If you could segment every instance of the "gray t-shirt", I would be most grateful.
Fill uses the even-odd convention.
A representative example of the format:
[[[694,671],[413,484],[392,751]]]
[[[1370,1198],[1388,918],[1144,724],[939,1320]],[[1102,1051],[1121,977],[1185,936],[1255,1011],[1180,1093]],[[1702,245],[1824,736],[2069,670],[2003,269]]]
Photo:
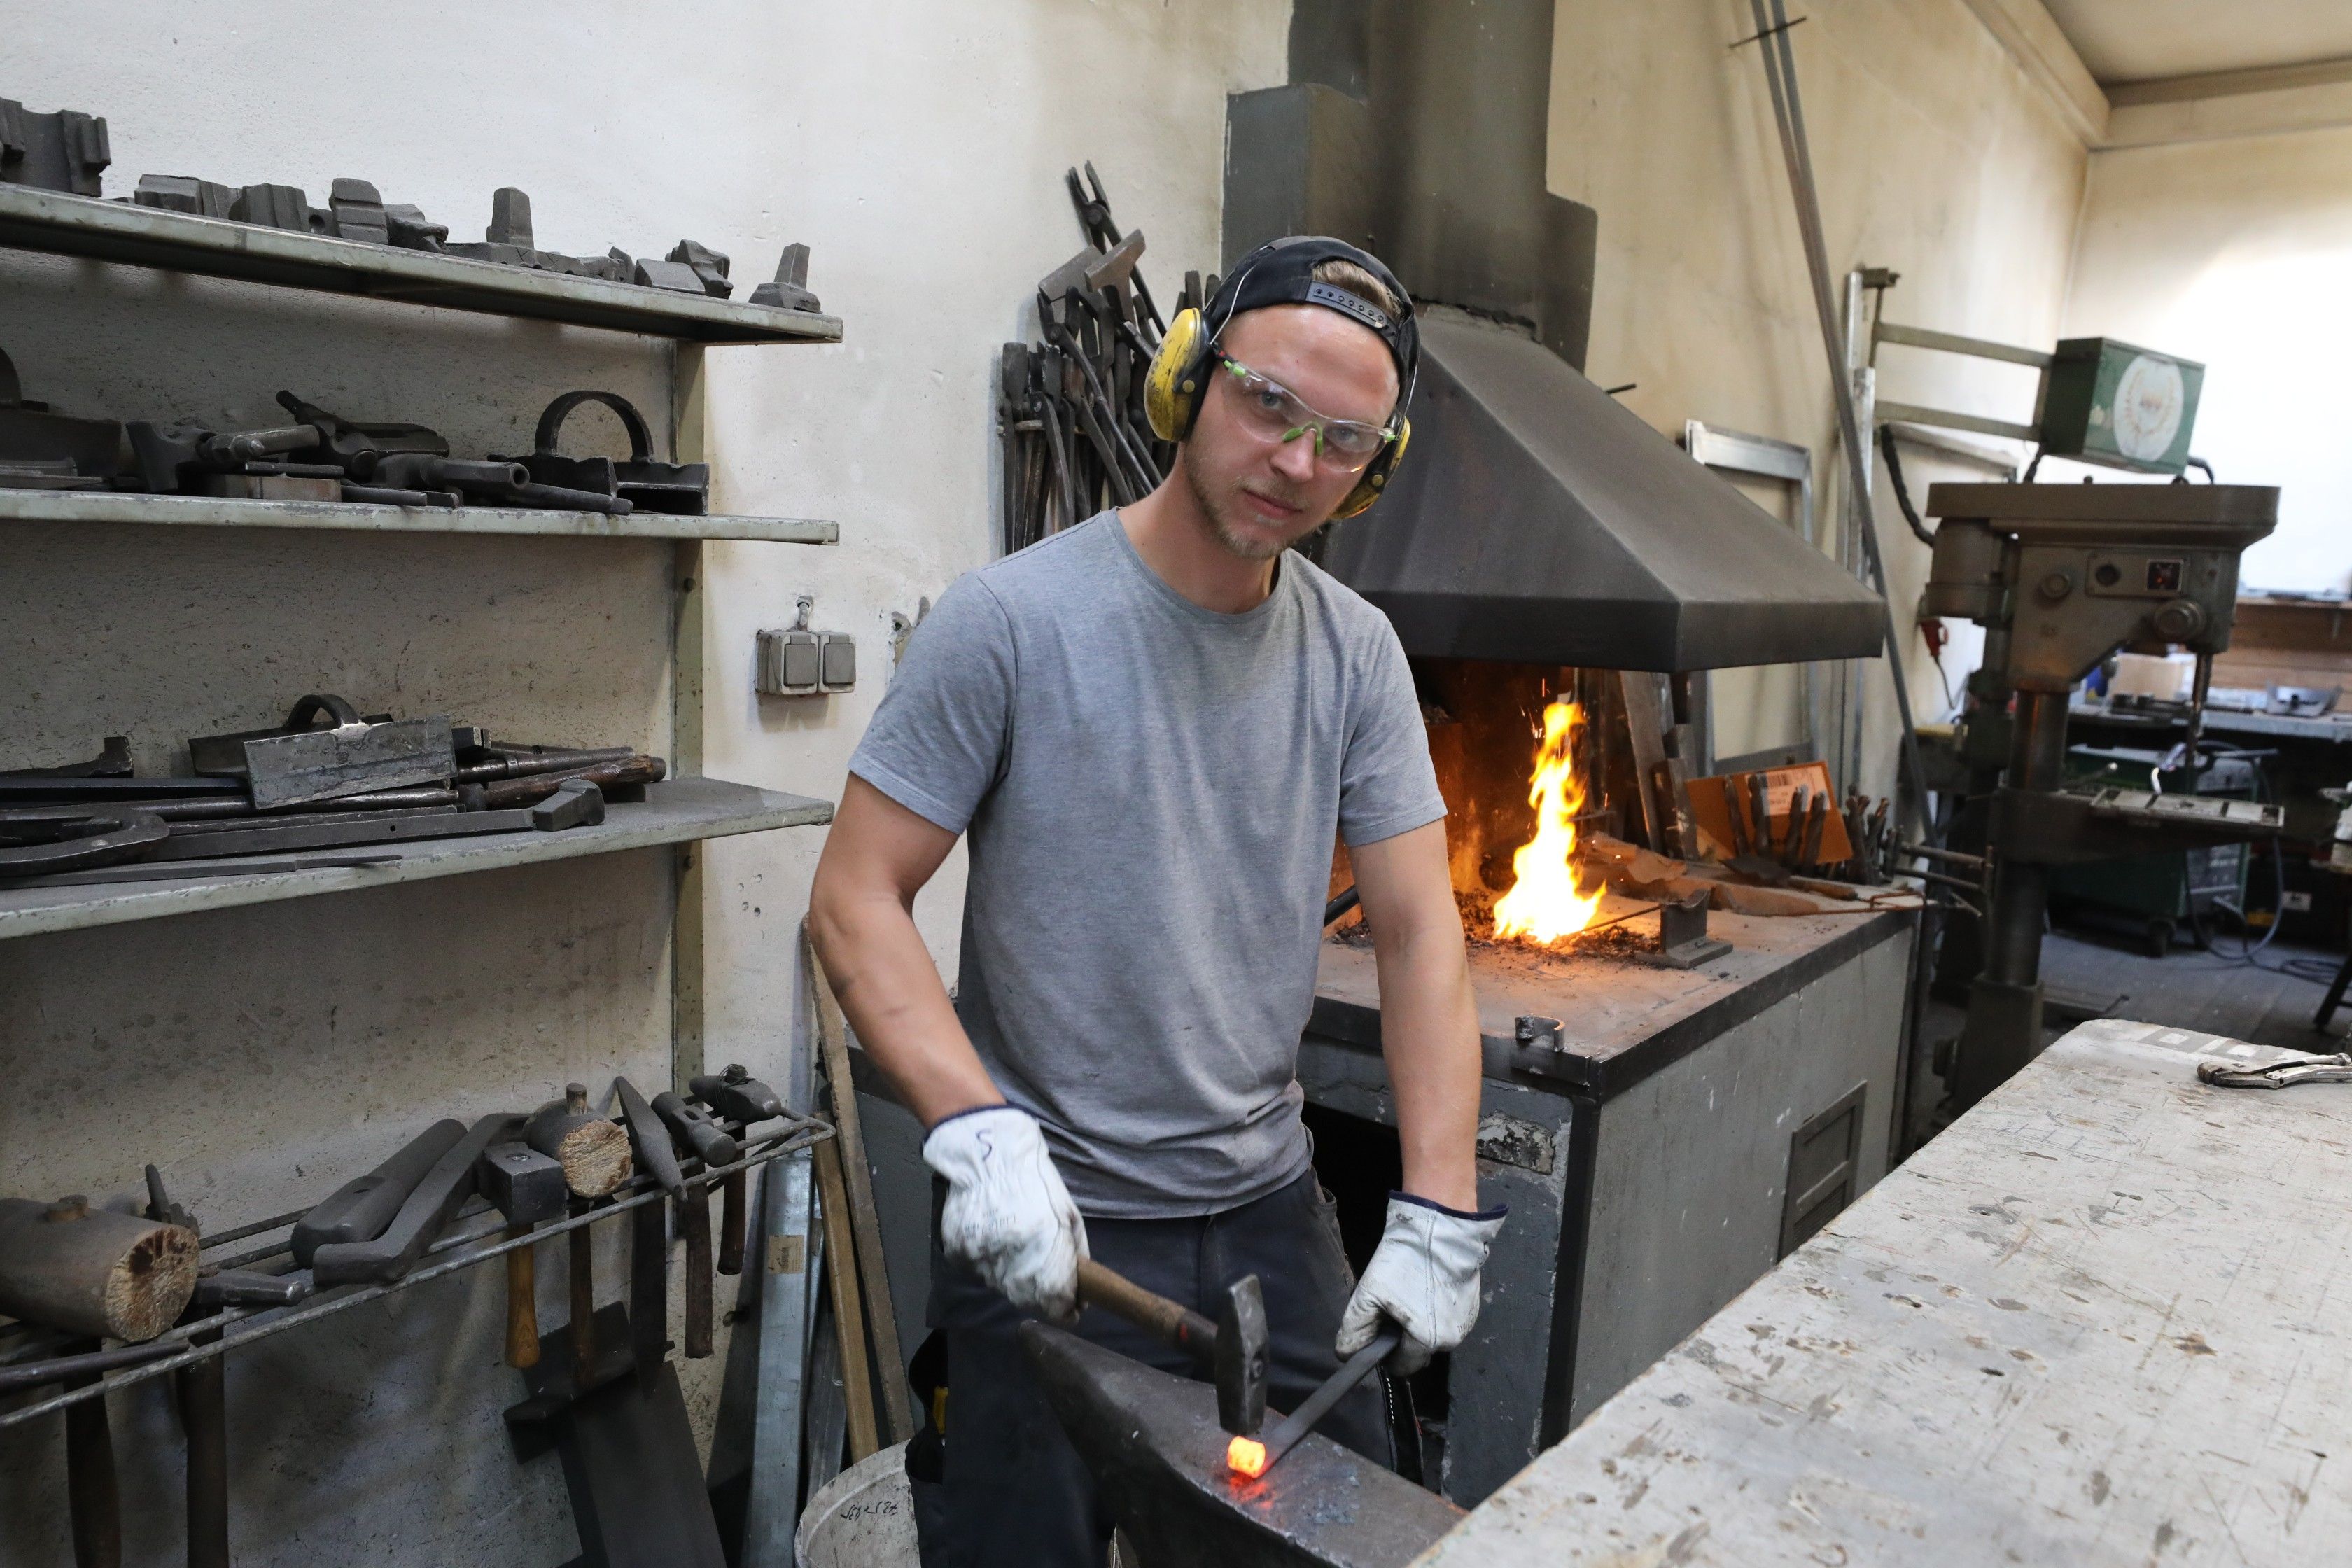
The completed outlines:
[[[1238,616],[1209,611],[1180,596],[1139,556],[1116,513],[1107,513],[958,580],[916,632],[849,770],[927,820],[968,836],[971,858],[957,1011],[1002,1093],[1038,1118],[1080,1209],[1115,1218],[1213,1213],[1268,1194],[1299,1174],[1309,1160],[1294,1064],[1313,997],[1333,835],[1361,846],[1444,816],[1406,658],[1385,616],[1295,552],[1285,553],[1271,597]]]

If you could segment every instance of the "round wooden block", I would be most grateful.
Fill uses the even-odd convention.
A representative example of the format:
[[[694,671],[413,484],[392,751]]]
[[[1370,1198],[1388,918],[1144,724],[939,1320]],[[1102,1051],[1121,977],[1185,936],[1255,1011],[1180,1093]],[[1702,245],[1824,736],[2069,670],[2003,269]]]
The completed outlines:
[[[0,1199],[0,1311],[83,1335],[138,1342],[152,1339],[175,1323],[193,1293],[198,1272],[199,1238],[187,1228],[89,1206],[86,1198],[74,1196],[49,1205],[20,1199]]]
[[[571,1190],[579,1196],[593,1198],[610,1194],[627,1180],[634,1172],[628,1133],[618,1122],[598,1120],[583,1123],[562,1137],[557,1154]]]

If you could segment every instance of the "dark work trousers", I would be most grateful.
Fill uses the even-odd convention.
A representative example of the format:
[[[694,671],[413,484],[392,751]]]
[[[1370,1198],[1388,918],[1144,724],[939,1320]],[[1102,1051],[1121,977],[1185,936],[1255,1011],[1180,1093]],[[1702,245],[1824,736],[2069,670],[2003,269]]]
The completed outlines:
[[[1102,1568],[1113,1526],[1087,1468],[1028,1370],[1015,1333],[1023,1316],[966,1266],[947,1260],[939,1245],[938,1217],[946,1187],[935,1180],[929,1321],[948,1334],[944,1475],[939,1509],[917,1510],[926,1526],[920,1561],[929,1568]],[[1217,1292],[1249,1273],[1260,1278],[1270,1333],[1270,1406],[1290,1410],[1339,1366],[1333,1341],[1355,1281],[1342,1248],[1335,1208],[1310,1171],[1273,1194],[1234,1209],[1202,1216],[1143,1220],[1087,1217],[1090,1257],[1137,1284],[1215,1318]],[[1383,1382],[1376,1376],[1350,1392],[1316,1430],[1392,1468],[1394,1462]],[[1075,1329],[1083,1338],[1165,1371],[1199,1376],[1186,1355],[1101,1308],[1087,1308]]]

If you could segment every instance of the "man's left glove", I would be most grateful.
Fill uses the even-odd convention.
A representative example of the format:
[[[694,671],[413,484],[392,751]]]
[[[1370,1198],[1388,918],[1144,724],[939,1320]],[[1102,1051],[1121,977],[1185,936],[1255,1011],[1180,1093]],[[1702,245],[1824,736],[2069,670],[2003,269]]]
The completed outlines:
[[[1507,1210],[1500,1205],[1476,1215],[1451,1209],[1415,1196],[1392,1193],[1381,1239],[1343,1314],[1336,1347],[1343,1360],[1371,1342],[1384,1316],[1404,1330],[1404,1341],[1387,1364],[1401,1376],[1423,1368],[1435,1352],[1454,1349],[1465,1338],[1480,1311],[1479,1274],[1492,1239],[1501,1227]]]

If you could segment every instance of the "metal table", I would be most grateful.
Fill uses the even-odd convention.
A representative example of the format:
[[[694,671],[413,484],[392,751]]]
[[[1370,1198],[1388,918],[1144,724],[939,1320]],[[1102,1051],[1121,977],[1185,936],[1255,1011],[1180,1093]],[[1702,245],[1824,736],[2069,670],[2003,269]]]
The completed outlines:
[[[2202,1087],[2193,1070],[2200,1053],[2260,1064],[2292,1054],[2156,1026],[2102,1020],[2077,1027],[1498,1491],[1421,1562],[1424,1568],[1558,1568],[1575,1563],[1777,1564],[2341,1564],[2352,1538],[2352,1339],[2343,1332],[2341,1299],[2352,1276],[2352,1091],[2325,1083],[2275,1092]]]

